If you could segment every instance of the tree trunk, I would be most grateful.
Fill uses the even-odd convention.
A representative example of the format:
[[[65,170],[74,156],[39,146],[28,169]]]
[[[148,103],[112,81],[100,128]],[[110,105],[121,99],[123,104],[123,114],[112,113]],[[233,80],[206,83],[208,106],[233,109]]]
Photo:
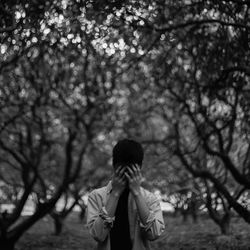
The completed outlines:
[[[79,216],[80,222],[84,222],[83,221],[85,217],[86,208],[85,207],[81,207],[81,212],[80,210]]]
[[[13,241],[13,239],[0,238],[0,249],[3,250],[14,250],[15,248],[16,241]]]
[[[174,206],[174,214],[173,215],[175,218],[179,216],[180,214],[180,208],[176,206],[175,208]]]
[[[183,223],[187,222],[188,216],[188,210],[184,209],[181,210],[181,211],[183,222]]]
[[[197,205],[195,200],[192,200],[189,205],[189,212],[192,217],[193,221],[193,223],[197,223],[198,216],[198,212]]]
[[[193,210],[191,210],[192,220],[193,218],[193,223],[197,223],[198,219],[198,217],[197,210],[195,209]]]
[[[219,224],[221,232],[223,235],[229,235],[230,233],[230,215],[225,215],[223,219],[222,219],[220,224]]]
[[[53,217],[54,223],[54,234],[58,236],[59,235],[63,232],[62,231],[64,223],[64,218],[62,216],[58,215],[54,215]]]

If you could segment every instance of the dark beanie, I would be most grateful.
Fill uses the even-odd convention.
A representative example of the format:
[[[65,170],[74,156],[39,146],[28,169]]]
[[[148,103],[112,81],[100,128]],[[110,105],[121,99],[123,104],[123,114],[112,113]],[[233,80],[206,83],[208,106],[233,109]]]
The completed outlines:
[[[114,146],[113,151],[113,164],[114,168],[117,164],[139,164],[141,167],[143,159],[144,152],[143,154],[143,149],[140,143],[130,139],[125,139],[118,141],[118,143]]]

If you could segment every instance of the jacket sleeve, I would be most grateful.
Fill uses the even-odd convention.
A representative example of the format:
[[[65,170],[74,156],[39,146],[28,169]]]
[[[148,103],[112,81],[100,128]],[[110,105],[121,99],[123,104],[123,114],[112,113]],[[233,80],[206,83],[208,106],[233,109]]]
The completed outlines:
[[[160,204],[160,200],[156,197],[154,196],[150,198],[149,204],[149,208],[150,212],[146,222],[146,224],[144,224],[141,222],[140,221],[140,226],[145,234],[147,239],[152,241],[155,240],[161,236],[165,229],[165,225],[161,208]]]
[[[101,197],[98,197],[98,195],[95,191],[95,190],[90,193],[90,194],[88,198],[87,209],[87,227],[91,236],[97,241],[99,242],[103,242],[106,238],[111,228],[112,228],[115,217],[109,217],[105,208],[105,207],[102,206]]]

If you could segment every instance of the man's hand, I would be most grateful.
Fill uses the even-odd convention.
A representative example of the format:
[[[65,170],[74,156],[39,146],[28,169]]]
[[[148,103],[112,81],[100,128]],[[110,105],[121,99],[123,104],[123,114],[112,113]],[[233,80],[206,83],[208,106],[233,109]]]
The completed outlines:
[[[129,184],[129,186],[131,193],[135,196],[139,195],[140,193],[140,187],[142,180],[142,176],[140,168],[138,164],[133,164],[133,165],[126,168],[126,170],[125,175],[128,180]]]
[[[112,181],[112,194],[113,192],[115,196],[119,197],[125,188],[126,186],[126,178],[124,174],[125,170],[125,168],[121,166],[119,166],[115,171]]]

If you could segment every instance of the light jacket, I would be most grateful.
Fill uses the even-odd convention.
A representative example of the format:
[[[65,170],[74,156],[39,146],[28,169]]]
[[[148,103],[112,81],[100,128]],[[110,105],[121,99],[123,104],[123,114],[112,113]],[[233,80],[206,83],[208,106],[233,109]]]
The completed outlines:
[[[129,194],[128,201],[128,214],[130,231],[130,235],[132,242],[132,250],[151,250],[149,242],[161,237],[159,236],[165,231],[165,226],[159,199],[153,194],[147,190],[141,187],[141,192],[149,208],[150,212],[145,225],[140,221],[139,216],[137,210],[136,204],[131,193]],[[108,216],[105,206],[112,190],[112,182],[110,181],[107,186],[94,190],[89,194],[87,208],[87,227],[91,235],[97,242],[97,250],[110,250],[110,229],[112,228],[115,217],[112,218]]]

